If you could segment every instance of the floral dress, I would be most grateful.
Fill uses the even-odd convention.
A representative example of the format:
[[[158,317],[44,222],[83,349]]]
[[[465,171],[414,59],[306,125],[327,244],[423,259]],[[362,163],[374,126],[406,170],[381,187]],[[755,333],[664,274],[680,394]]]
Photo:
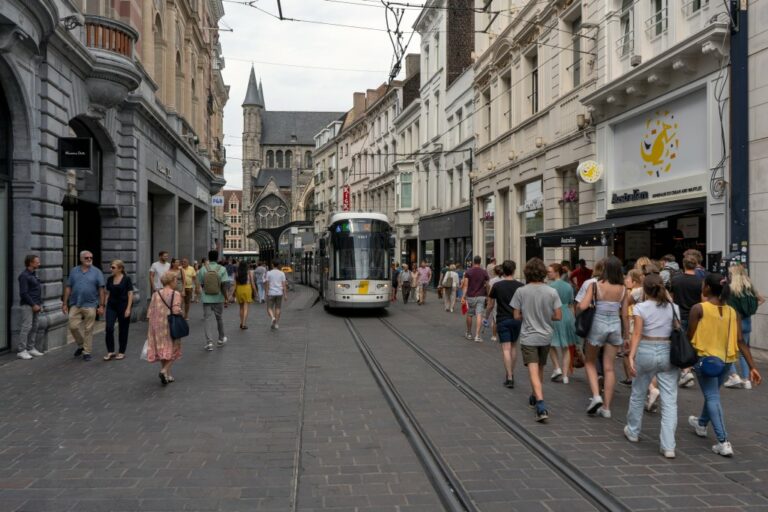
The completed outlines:
[[[164,288],[152,294],[148,312],[148,320],[149,324],[147,342],[147,362],[155,362],[161,360],[170,360],[175,361],[181,357],[181,344],[172,341],[168,324],[168,316],[171,312],[168,305],[172,304],[173,314],[182,314],[182,295],[175,290]]]

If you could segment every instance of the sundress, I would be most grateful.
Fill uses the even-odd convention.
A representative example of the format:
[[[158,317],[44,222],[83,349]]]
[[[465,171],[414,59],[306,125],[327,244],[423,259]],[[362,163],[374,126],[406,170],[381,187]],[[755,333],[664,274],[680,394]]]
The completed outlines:
[[[562,320],[553,322],[554,329],[551,346],[555,347],[562,348],[577,344],[578,340],[575,330],[575,320],[570,308],[574,300],[573,289],[571,285],[564,281],[559,279],[550,283],[550,286],[556,290],[560,298],[562,305]]]
[[[147,358],[148,363],[163,360],[170,360],[175,361],[181,357],[181,343],[174,343],[170,336],[167,317],[170,313],[168,306],[171,302],[171,296],[173,295],[172,309],[174,314],[182,314],[182,295],[174,290],[164,288],[157,292],[152,294],[148,312]]]

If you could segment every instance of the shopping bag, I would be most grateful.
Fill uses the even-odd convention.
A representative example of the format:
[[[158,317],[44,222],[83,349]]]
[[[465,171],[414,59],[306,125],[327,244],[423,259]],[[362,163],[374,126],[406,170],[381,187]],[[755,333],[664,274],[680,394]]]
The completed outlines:
[[[144,360],[148,360],[148,340],[145,340],[140,356],[140,359]]]

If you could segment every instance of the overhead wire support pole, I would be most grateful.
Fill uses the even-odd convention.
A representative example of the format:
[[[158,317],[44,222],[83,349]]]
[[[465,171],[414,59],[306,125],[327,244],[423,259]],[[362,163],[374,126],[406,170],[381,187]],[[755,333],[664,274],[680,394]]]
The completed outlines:
[[[281,2],[281,0],[277,0],[277,5],[279,18],[282,22],[283,18],[284,20],[283,16]]]

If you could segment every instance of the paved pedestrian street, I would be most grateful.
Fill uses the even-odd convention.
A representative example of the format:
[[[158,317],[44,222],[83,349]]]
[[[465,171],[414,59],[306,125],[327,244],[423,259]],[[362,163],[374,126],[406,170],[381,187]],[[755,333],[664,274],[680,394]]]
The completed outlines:
[[[425,306],[398,303],[383,313],[326,313],[313,290],[299,286],[289,296],[279,330],[272,333],[263,305],[253,304],[248,330],[239,330],[236,305],[224,310],[228,344],[209,353],[203,350],[202,308],[196,303],[191,313],[191,335],[183,341],[184,355],[172,369],[177,381],[163,388],[158,378],[159,367],[138,359],[146,332],[146,322],[132,323],[127,359],[103,363],[103,334],[96,334],[94,359],[89,363],[72,357],[72,345],[28,362],[9,354],[0,358],[0,374],[4,389],[0,402],[0,511],[320,511],[435,511],[456,509],[443,493],[449,480],[452,494],[468,496],[467,510],[498,511],[666,510],[768,511],[768,396],[761,386],[750,391],[723,389],[726,422],[736,455],[727,459],[712,453],[713,435],[704,440],[692,434],[686,417],[699,412],[703,400],[698,388],[680,389],[676,460],[665,460],[658,452],[658,413],[646,415],[640,443],[631,444],[621,435],[630,388],[619,386],[611,420],[585,415],[588,393],[582,369],[565,385],[546,381],[544,392],[552,413],[548,424],[536,423],[526,401],[529,394],[526,372],[518,362],[515,390],[506,389],[498,348],[486,332],[484,344],[465,341],[462,315],[444,312],[433,293]],[[411,415],[407,421],[393,414],[392,399]],[[410,340],[438,363],[418,354],[404,339]],[[469,400],[466,389],[476,391],[483,399]],[[386,386],[377,381],[371,368],[385,376]],[[415,425],[424,436],[405,435]],[[381,388],[395,389],[395,398],[385,396]],[[442,467],[444,477],[435,477],[434,467]],[[431,460],[418,446],[426,443]]]

